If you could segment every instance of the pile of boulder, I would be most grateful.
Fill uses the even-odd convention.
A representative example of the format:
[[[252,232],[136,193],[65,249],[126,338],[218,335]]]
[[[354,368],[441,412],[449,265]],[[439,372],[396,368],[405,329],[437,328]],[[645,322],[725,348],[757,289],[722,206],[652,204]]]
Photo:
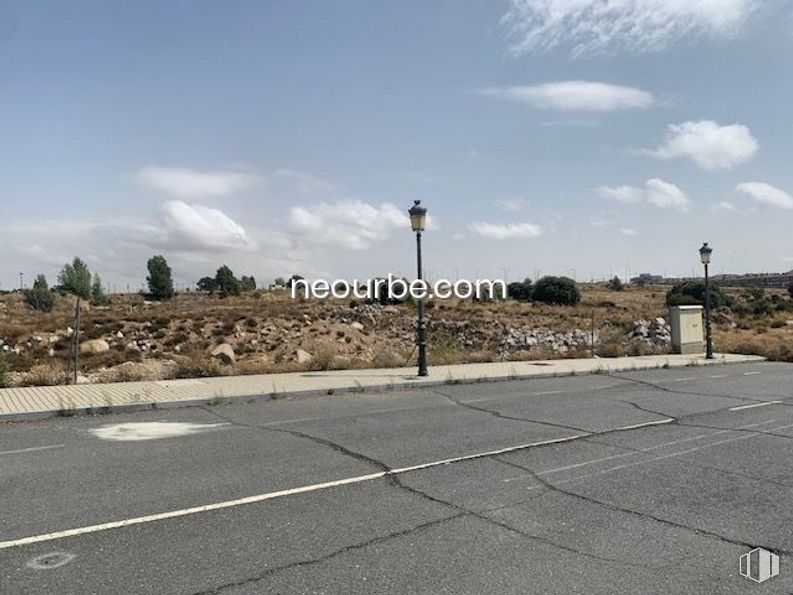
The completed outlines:
[[[644,343],[651,346],[661,347],[668,346],[671,342],[671,328],[664,318],[660,317],[650,320],[639,320],[634,322],[633,327],[628,337],[631,342],[637,342]]]
[[[498,350],[502,356],[519,351],[542,350],[560,354],[565,354],[572,350],[582,350],[591,348],[592,340],[592,332],[579,329],[563,332],[556,332],[545,329],[511,328],[506,328]],[[596,332],[594,337],[595,343],[599,339]]]

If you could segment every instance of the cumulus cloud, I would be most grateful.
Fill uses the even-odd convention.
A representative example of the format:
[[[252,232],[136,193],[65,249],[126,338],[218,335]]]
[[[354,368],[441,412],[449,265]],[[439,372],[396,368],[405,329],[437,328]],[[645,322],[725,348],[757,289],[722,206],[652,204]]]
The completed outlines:
[[[622,186],[613,187],[603,186],[596,189],[596,193],[602,198],[619,202],[625,204],[635,204],[644,203],[651,204],[660,208],[673,208],[681,210],[686,210],[690,201],[686,194],[678,186],[654,177],[647,181],[644,187]]]
[[[541,236],[543,232],[541,226],[530,223],[514,223],[506,224],[482,222],[474,222],[469,225],[469,230],[480,236],[488,238],[500,240],[526,238],[532,238]]]
[[[793,197],[787,192],[783,190],[764,182],[748,182],[737,185],[735,189],[739,192],[744,194],[756,202],[773,206],[789,210],[793,209]]]
[[[290,222],[292,230],[297,234],[296,240],[318,245],[337,246],[354,250],[363,250],[388,237],[391,230],[399,228],[409,228],[409,219],[406,211],[400,209],[389,202],[376,206],[357,200],[347,200],[333,203],[322,203],[310,207],[296,206],[290,210]]]
[[[552,109],[562,111],[584,111],[607,112],[619,110],[649,108],[654,102],[652,94],[648,92],[635,88],[598,82],[582,81],[578,80],[546,83],[533,86],[489,87],[480,90],[480,94],[525,104],[541,109]]]
[[[223,197],[246,189],[262,181],[261,177],[255,174],[231,171],[201,171],[189,168],[179,167],[170,167],[148,166],[141,169],[137,174],[138,181],[145,186],[163,192],[179,198],[195,200],[209,198]]]
[[[243,227],[220,210],[199,205],[193,205],[180,201],[167,201],[162,207],[164,215],[164,225],[163,229],[167,238],[167,243],[176,245],[184,249],[251,249],[255,247]]]
[[[671,159],[681,157],[691,158],[700,168],[707,170],[729,169],[752,158],[759,148],[757,141],[746,126],[738,124],[722,126],[713,121],[704,120],[700,121],[690,121],[675,125],[670,125],[665,143],[656,150],[643,150],[641,153],[661,159]]]
[[[638,235],[636,230],[635,230],[631,228],[622,228],[621,227],[620,232],[623,236],[633,237]]]
[[[573,57],[621,51],[634,52],[662,51],[683,38],[698,36],[718,37],[731,36],[740,30],[749,15],[759,4],[759,0],[623,0],[606,2],[602,0],[511,0],[511,6],[503,20],[510,39],[510,51],[514,55],[544,52],[561,45],[570,46]]]

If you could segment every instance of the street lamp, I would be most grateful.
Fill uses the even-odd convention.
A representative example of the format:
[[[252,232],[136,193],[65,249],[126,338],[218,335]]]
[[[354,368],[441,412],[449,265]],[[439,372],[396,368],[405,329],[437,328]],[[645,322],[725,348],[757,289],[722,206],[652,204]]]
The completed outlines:
[[[422,233],[426,227],[426,218],[427,208],[420,206],[420,200],[415,200],[413,206],[408,210],[410,217],[412,230],[416,233],[417,249],[417,276],[418,280],[423,280],[422,263],[421,240]],[[427,348],[427,332],[426,323],[424,319],[424,300],[420,298],[417,302],[418,323],[417,330],[418,362],[418,376],[428,376],[426,346]]]
[[[704,265],[705,277],[705,314],[706,336],[706,359],[713,359],[712,325],[711,310],[711,297],[709,275],[709,266],[713,249],[705,242],[699,250],[702,264]]]

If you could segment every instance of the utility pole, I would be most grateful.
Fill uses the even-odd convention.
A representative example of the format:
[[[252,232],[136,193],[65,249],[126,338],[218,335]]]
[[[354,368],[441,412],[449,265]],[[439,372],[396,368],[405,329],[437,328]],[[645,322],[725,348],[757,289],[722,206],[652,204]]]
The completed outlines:
[[[20,292],[22,292],[24,288],[23,279],[23,274],[21,271],[19,274],[20,282],[19,286],[20,288]]]

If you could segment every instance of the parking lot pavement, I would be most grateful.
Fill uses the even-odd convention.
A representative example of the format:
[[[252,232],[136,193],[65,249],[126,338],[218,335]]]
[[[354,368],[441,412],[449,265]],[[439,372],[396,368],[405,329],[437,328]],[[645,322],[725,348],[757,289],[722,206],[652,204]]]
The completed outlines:
[[[400,393],[358,394],[163,411],[12,423],[0,425],[0,593],[50,594],[129,593],[784,593],[793,592],[793,571],[787,569],[793,548],[793,410],[793,366],[767,363],[446,386]],[[739,557],[758,546],[780,556],[780,574],[759,585],[739,575]]]

